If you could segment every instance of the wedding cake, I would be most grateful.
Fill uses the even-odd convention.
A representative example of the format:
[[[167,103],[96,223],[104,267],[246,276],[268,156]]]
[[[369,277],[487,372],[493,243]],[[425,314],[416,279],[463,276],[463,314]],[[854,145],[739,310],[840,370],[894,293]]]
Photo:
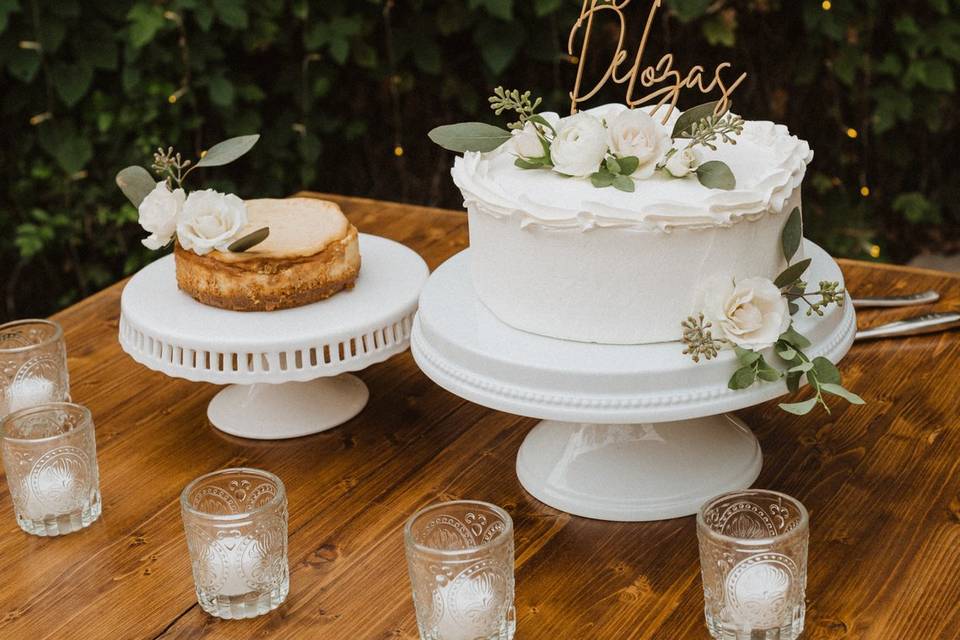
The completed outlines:
[[[733,189],[709,188],[689,174],[678,179],[666,167],[638,181],[633,191],[596,187],[590,180],[555,171],[530,171],[515,162],[524,144],[516,130],[511,141],[487,153],[469,151],[456,159],[451,173],[468,210],[472,276],[479,299],[502,321],[521,330],[557,338],[598,343],[633,344],[679,340],[678,323],[702,308],[707,288],[721,279],[732,281],[759,276],[772,280],[788,265],[779,242],[790,212],[801,206],[801,181],[813,155],[807,143],[790,134],[786,127],[769,122],[747,121],[735,143],[699,149],[697,164],[721,160],[737,179]],[[672,130],[680,115],[676,110],[665,124],[649,119],[664,132],[627,132],[631,152],[658,146],[652,141]],[[608,104],[584,112],[609,128],[628,107]],[[580,145],[584,157],[594,153],[583,132],[570,146],[574,152]],[[540,115],[560,133],[565,120],[549,113]],[[589,165],[597,166],[594,158],[581,157]]]

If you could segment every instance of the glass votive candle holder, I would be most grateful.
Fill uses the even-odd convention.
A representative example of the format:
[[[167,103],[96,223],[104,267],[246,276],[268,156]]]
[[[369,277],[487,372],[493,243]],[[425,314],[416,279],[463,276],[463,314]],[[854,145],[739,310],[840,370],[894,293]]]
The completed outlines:
[[[61,326],[55,322],[44,320],[19,320],[0,325],[0,419],[8,413],[49,402],[69,401],[69,383],[65,345]]]
[[[516,626],[514,603],[514,552],[513,523],[506,511],[492,504],[465,500],[435,504],[418,511],[407,521],[404,532],[406,553],[419,632],[422,640],[509,640],[513,638]]]
[[[276,608],[285,601],[289,592],[287,499],[282,481],[273,473],[251,468],[230,468],[203,475],[186,486],[181,495],[181,510],[190,557],[198,602],[207,613],[225,619],[249,618],[264,614]]]
[[[101,503],[94,426],[90,411],[85,407],[70,403],[48,403],[10,413],[0,421],[0,434],[3,462],[18,524],[27,533],[43,536],[63,535],[87,527],[101,515]]]
[[[805,507],[793,497],[774,491],[749,489],[722,494],[707,501],[698,513],[697,524],[707,627],[713,638],[728,640],[760,638],[795,639],[802,633],[804,626],[809,521]]]

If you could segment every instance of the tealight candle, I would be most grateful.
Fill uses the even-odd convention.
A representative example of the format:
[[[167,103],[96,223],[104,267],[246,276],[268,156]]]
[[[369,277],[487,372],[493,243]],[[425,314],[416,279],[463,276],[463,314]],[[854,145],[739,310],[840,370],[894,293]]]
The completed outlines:
[[[0,325],[0,359],[4,364],[0,377],[0,417],[19,410],[50,402],[69,401],[69,378],[67,369],[66,352],[62,329],[57,323],[45,320],[21,320]]]
[[[9,388],[7,394],[7,412],[11,413],[18,410],[35,406],[49,402],[64,399],[56,397],[56,385],[50,380],[37,376],[31,376],[14,382]]]
[[[207,613],[222,618],[249,618],[268,612],[284,602],[289,592],[289,576],[287,556],[287,503],[283,484],[277,476],[261,470],[245,468],[235,468],[215,472],[196,478],[181,493],[181,510],[192,566],[198,602]]]
[[[405,528],[406,552],[418,623],[421,637],[439,640],[510,640],[515,632],[512,519],[500,507],[477,501],[456,501],[428,507],[411,516]]]

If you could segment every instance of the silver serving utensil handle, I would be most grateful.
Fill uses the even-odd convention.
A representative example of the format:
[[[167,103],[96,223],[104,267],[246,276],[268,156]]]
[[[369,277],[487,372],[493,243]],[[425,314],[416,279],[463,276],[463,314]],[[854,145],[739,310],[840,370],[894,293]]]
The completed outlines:
[[[854,307],[863,308],[897,307],[917,305],[934,303],[938,301],[940,297],[938,292],[931,290],[919,293],[897,296],[888,296],[856,298],[852,300]]]
[[[861,340],[892,337],[902,337],[937,332],[960,327],[960,313],[954,312],[943,312],[922,315],[868,329],[858,331],[855,336],[855,340]]]

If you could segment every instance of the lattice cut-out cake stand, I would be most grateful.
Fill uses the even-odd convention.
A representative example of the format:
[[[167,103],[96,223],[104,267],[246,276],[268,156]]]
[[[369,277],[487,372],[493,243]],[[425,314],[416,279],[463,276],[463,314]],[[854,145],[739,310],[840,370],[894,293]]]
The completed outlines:
[[[760,472],[762,457],[758,441],[744,423],[727,412],[759,404],[787,393],[785,382],[762,383],[741,392],[728,389],[727,382],[737,366],[733,352],[724,352],[716,359],[695,364],[683,354],[680,342],[644,345],[601,345],[553,339],[516,330],[499,321],[478,299],[471,285],[469,248],[438,267],[424,288],[411,336],[411,350],[420,368],[439,385],[473,402],[509,413],[543,419],[527,436],[518,452],[517,471],[521,484],[537,499],[562,511],[591,518],[621,521],[656,520],[693,514],[706,499],[726,491],[750,486]],[[853,343],[856,322],[852,304],[830,308],[822,318],[795,317],[798,329],[813,341],[806,354],[839,361]],[[803,249],[812,260],[808,281],[843,280],[835,262],[822,249],[807,241]]]
[[[173,255],[162,258],[142,269],[128,282],[121,297],[120,342],[124,350],[140,364],[174,377],[228,385],[215,396],[208,407],[208,416],[214,427],[236,436],[261,439],[276,439],[302,436],[335,427],[357,415],[364,408],[369,395],[366,385],[351,373],[385,360],[407,348],[419,294],[430,272],[420,256],[402,244],[376,236],[360,234],[361,271],[353,290],[341,292],[324,301],[292,309],[269,312],[234,312],[201,304],[177,288]]]

